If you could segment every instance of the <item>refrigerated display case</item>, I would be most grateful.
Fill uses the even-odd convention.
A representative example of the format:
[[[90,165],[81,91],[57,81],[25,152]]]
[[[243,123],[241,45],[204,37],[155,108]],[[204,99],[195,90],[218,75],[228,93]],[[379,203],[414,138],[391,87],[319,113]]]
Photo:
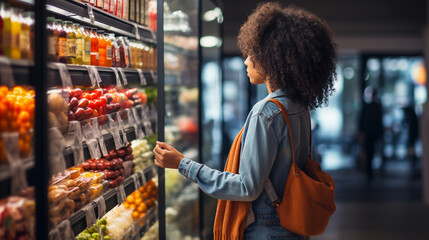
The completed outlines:
[[[188,0],[186,1],[165,1],[164,21],[164,57],[165,69],[164,73],[165,95],[165,140],[180,151],[187,157],[200,162],[199,150],[199,129],[198,125],[199,115],[198,101],[199,95],[199,87],[198,22],[198,0]],[[177,170],[165,169],[166,229],[166,239],[194,239],[199,237],[199,191],[197,185],[183,178]]]

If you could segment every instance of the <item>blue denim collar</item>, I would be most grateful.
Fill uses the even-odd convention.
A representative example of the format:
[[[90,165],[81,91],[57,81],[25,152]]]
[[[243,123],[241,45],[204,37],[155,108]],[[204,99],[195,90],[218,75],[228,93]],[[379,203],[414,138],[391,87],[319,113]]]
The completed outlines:
[[[264,99],[268,100],[269,99],[278,97],[283,96],[287,96],[286,91],[281,89],[277,90],[267,95],[268,96]]]

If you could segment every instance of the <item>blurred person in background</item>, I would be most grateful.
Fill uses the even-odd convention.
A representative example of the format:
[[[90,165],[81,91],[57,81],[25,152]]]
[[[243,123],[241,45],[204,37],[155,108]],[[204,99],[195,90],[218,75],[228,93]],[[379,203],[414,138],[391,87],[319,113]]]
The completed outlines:
[[[186,158],[174,148],[159,141],[153,151],[156,165],[160,167],[176,169],[188,179],[198,184],[202,191],[215,198],[219,198],[214,225],[214,240],[232,239],[278,239],[301,240],[305,237],[289,231],[281,226],[276,210],[268,196],[271,190],[265,190],[269,178],[279,199],[283,199],[283,192],[292,162],[292,150],[286,121],[279,107],[269,99],[275,99],[282,103],[287,110],[290,118],[296,163],[302,168],[309,154],[311,125],[309,110],[326,105],[328,98],[334,91],[333,86],[337,56],[336,47],[327,24],[322,20],[308,11],[294,7],[282,8],[279,3],[269,2],[260,5],[249,17],[245,24],[241,27],[238,39],[238,44],[244,56],[249,78],[252,84],[265,84],[269,95],[254,105],[247,118],[244,126],[234,141],[223,172]]]
[[[372,180],[373,176],[373,170],[372,165],[377,142],[383,135],[382,112],[382,107],[380,99],[378,96],[378,90],[371,87],[367,87],[364,92],[364,100],[362,109],[360,114],[359,121],[359,135],[358,137],[361,144],[364,148],[365,156],[365,166],[367,178],[368,180]]]
[[[403,108],[404,116],[404,122],[408,133],[407,144],[407,157],[409,158],[411,166],[411,177],[415,177],[414,178],[419,176],[417,169],[417,156],[415,150],[415,145],[419,137],[419,122],[416,113],[412,104],[410,104]]]

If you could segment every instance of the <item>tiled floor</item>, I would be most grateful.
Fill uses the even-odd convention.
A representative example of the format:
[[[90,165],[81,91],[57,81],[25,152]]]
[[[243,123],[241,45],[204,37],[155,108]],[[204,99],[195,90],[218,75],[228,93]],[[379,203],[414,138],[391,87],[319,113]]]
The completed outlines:
[[[315,237],[311,237],[311,240],[406,240],[410,239],[417,240],[429,240],[429,206],[423,204],[421,200],[421,184],[420,180],[410,178],[407,171],[394,171],[396,165],[394,162],[390,169],[384,176],[376,175],[372,182],[368,182],[365,177],[364,173],[356,170],[343,170],[331,172],[336,183],[336,196],[337,210],[333,216],[326,230],[322,235]]]

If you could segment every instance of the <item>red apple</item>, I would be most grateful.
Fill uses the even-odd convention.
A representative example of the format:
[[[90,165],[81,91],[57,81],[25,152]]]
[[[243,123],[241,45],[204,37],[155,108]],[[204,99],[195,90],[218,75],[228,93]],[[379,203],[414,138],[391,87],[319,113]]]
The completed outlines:
[[[87,99],[83,98],[79,100],[78,105],[79,108],[85,108],[89,105],[89,101]]]
[[[87,107],[93,109],[95,109],[95,102],[91,100],[88,101],[89,103]]]
[[[76,120],[82,121],[81,120],[85,119],[86,113],[85,115],[85,110],[82,108],[78,108],[75,113],[75,116]]]
[[[83,93],[81,89],[77,88],[76,88],[70,92],[72,97],[76,97],[78,100],[82,94]]]
[[[76,120],[76,116],[75,115],[72,111],[69,111],[68,118],[69,121],[73,121]]]
[[[100,97],[100,102],[102,107],[106,106],[107,102],[107,98],[105,96],[101,96],[103,97]]]
[[[93,109],[89,108],[85,110],[85,118],[92,118],[94,114],[94,113]]]

